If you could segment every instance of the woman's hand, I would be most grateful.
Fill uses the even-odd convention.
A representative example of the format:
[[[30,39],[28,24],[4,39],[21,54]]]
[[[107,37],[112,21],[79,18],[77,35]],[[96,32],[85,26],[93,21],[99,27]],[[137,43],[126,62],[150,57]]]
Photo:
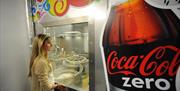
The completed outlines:
[[[55,89],[58,85],[58,83],[54,83],[52,89]]]

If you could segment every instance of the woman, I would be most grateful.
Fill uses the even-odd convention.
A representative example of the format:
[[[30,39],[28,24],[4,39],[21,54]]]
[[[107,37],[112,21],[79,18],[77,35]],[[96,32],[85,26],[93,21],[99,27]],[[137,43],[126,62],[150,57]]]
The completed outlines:
[[[50,37],[44,34],[40,34],[34,38],[33,42],[32,53],[30,61],[29,77],[31,77],[32,83],[32,91],[53,91],[54,88],[59,88],[58,84],[54,83],[53,74],[52,65],[48,58],[48,52],[52,46],[50,39]]]

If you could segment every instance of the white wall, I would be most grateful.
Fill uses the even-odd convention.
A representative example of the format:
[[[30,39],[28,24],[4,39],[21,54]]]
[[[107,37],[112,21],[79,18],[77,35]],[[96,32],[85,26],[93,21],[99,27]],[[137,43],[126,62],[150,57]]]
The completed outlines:
[[[29,43],[27,28],[26,19],[26,9],[25,0],[0,0],[0,91],[30,91],[30,88],[27,76],[28,70],[28,63],[30,48],[28,47]]]

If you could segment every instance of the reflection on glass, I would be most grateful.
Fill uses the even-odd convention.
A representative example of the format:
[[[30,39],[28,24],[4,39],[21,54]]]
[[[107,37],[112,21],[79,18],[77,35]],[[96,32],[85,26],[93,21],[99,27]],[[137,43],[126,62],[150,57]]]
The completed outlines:
[[[73,24],[60,26],[50,27],[46,28],[45,33],[51,36],[52,40],[53,46],[51,53],[50,52],[49,57],[52,61],[53,59],[54,64],[55,72],[54,70],[55,81],[68,87],[75,89],[79,91],[89,91],[89,69],[88,48],[88,23],[79,23],[77,24]]]

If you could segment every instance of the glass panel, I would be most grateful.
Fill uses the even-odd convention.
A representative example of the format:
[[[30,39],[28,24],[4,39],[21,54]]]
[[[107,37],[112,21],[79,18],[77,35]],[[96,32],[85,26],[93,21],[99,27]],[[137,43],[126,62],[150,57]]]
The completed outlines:
[[[44,33],[50,36],[51,36],[52,40],[53,46],[51,53],[50,52],[49,57],[54,63],[54,69],[55,67],[54,73],[55,81],[66,86],[67,87],[80,91],[89,91],[89,58],[88,36],[88,23],[77,23],[75,24],[64,25],[62,26],[48,27],[44,29]]]

